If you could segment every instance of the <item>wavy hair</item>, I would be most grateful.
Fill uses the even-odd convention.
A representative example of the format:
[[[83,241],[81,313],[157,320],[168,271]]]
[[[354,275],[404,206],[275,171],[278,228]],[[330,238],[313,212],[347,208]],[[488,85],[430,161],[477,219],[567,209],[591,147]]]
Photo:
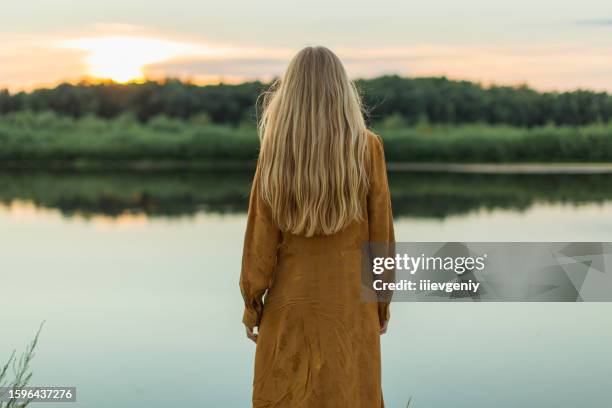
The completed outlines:
[[[361,100],[354,83],[350,81],[340,60],[333,52],[324,47],[307,47],[298,52],[290,62],[285,74],[281,79],[274,82],[269,90],[263,94],[263,110],[259,122],[260,150],[258,164],[259,192],[264,201],[270,205],[273,217],[281,230],[310,237],[319,234],[328,235],[336,233],[352,222],[364,219],[363,199],[368,190],[368,137]]]

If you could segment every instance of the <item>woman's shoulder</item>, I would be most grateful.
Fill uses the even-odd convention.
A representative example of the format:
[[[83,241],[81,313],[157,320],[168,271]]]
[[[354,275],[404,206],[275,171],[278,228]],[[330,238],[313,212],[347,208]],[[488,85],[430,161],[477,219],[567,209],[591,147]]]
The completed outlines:
[[[368,147],[370,155],[376,159],[382,158],[384,161],[384,154],[383,143],[381,137],[372,131],[368,129],[367,132],[368,143]]]
[[[367,134],[368,140],[370,144],[382,144],[382,140],[378,134],[369,129],[367,129]]]

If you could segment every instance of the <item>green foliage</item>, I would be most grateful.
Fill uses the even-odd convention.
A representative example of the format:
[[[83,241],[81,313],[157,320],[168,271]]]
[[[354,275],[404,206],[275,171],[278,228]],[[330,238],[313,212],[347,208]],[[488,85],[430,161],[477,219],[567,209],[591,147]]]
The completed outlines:
[[[381,120],[378,126],[380,129],[389,130],[393,130],[402,129],[408,126],[408,123],[404,116],[396,112],[395,112]]]
[[[504,126],[477,125],[435,126],[429,128],[379,129],[384,142],[387,160],[402,162],[462,162],[466,163],[483,162],[497,163],[512,162],[607,162],[612,161],[612,124],[606,125],[596,124],[582,127],[558,126],[546,126],[530,128],[520,128]]]
[[[612,94],[581,90],[561,93],[555,92],[540,93],[525,86],[514,87],[504,86],[484,87],[480,84],[466,81],[454,81],[443,77],[423,78],[405,78],[397,76],[384,76],[379,78],[357,81],[363,95],[370,122],[379,123],[389,117],[402,118],[408,126],[425,121],[432,124],[454,124],[477,123],[504,124],[522,127],[542,126],[548,123],[559,125],[582,125],[601,122],[606,123],[612,119]],[[143,122],[160,115],[178,119],[201,118],[212,123],[237,125],[242,122],[256,123],[255,107],[257,96],[269,86],[260,82],[251,82],[235,85],[226,84],[199,86],[174,80],[160,82],[120,84],[109,82],[98,84],[62,84],[52,89],[40,89],[27,93],[22,92],[12,95],[0,89],[0,115],[18,111],[50,111],[76,118],[92,115],[112,119],[127,112]]]
[[[145,160],[153,162],[166,161],[224,163],[233,162],[251,162],[256,159],[259,143],[255,126],[243,122],[236,126],[194,123],[163,115],[154,117],[146,123],[140,123],[129,112],[108,120],[89,115],[78,120],[51,112],[23,111],[0,116],[0,164],[18,162],[91,161],[115,162]],[[612,124],[596,124],[579,127],[549,125],[530,128],[478,124],[464,125],[433,125],[422,120],[414,127],[405,127],[401,117],[395,115],[374,128],[383,137],[387,160],[399,162],[594,162],[612,162]]]
[[[28,111],[9,114],[0,118],[0,160],[11,161],[27,160],[31,161],[72,160],[84,159],[113,161],[146,159],[151,160],[165,159],[170,160],[198,160],[202,159],[215,160],[254,160],[256,156],[259,142],[254,127],[235,127],[220,125],[200,125],[161,115],[155,117],[145,124],[136,121],[128,115],[121,115],[114,119],[104,120],[89,116],[79,119],[74,119],[49,112],[36,113]]]
[[[370,117],[374,123],[393,114],[399,114],[413,124],[425,117],[429,122],[439,124],[477,123],[504,124],[519,126],[540,126],[550,122],[560,125],[581,125],[600,121],[607,122],[612,118],[612,95],[587,91],[539,93],[525,86],[518,87],[496,86],[486,88],[476,83],[465,81],[453,81],[446,78],[404,78],[397,76],[385,76],[376,79],[357,81],[364,97],[365,104],[370,110]]]
[[[12,95],[5,91],[0,91],[0,114],[24,110],[41,111],[53,111],[60,114],[77,118],[92,114],[104,118],[114,118],[124,113],[130,113],[141,121],[146,121],[161,114],[174,118],[185,119],[204,114],[214,123],[237,124],[245,120],[254,121],[255,115],[254,107],[256,97],[265,87],[261,82],[244,83],[239,85],[224,85],[198,86],[174,80],[168,80],[164,82],[154,82],[122,84],[111,82],[96,84],[83,83],[78,85],[62,84],[52,89],[38,89],[28,93],[22,92]]]

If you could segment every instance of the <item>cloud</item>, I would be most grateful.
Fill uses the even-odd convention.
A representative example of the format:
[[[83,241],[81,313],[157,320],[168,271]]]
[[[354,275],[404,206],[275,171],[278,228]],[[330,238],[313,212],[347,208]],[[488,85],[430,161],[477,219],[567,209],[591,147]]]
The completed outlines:
[[[1,34],[0,39],[0,82],[0,88],[6,88],[14,90],[21,89],[30,89],[83,76],[87,70],[80,52],[73,50],[58,50],[53,45],[53,41],[46,37],[27,35]]]
[[[365,78],[388,74],[397,74],[411,76],[447,76],[454,79],[465,79],[490,84],[528,84],[540,89],[564,90],[578,88],[603,89],[612,90],[612,78],[603,74],[612,70],[612,49],[603,47],[586,47],[580,44],[558,44],[554,45],[537,45],[492,47],[488,46],[456,46],[422,45],[407,47],[369,48],[340,48],[334,49],[343,61],[350,75],[355,78]],[[145,71],[155,77],[166,75],[198,82],[237,82],[256,78],[266,80],[282,74],[294,50],[261,50],[254,52],[245,49],[237,51],[237,55],[208,58],[189,57],[167,61],[147,66]]]
[[[93,31],[68,32],[43,35],[0,34],[0,86],[14,90],[54,84],[67,80],[76,81],[90,74],[94,64],[100,56],[100,75],[112,68],[117,68],[117,74],[131,74],[142,65],[142,71],[149,78],[175,77],[201,83],[220,82],[237,82],[256,79],[267,80],[282,75],[291,57],[298,49],[287,47],[259,47],[236,44],[218,44],[197,37],[153,31],[142,27],[106,24],[97,26]],[[437,44],[419,44],[397,47],[341,47],[333,48],[344,62],[350,77],[365,78],[388,74],[397,74],[411,76],[447,76],[454,79],[465,79],[484,83],[513,84],[526,83],[536,88],[562,90],[581,88],[612,91],[612,46],[590,44],[572,43],[504,45],[497,46],[466,44],[445,45]],[[164,53],[159,58],[149,59],[153,54],[164,50],[169,43],[174,52]],[[121,50],[125,58],[116,58]],[[77,49],[65,48],[68,43]],[[131,60],[133,67],[125,66]]]
[[[574,21],[577,25],[586,26],[612,26],[612,18],[608,19],[603,18],[605,19],[587,19]]]
[[[144,69],[147,76],[152,78],[167,77],[179,78],[196,82],[240,82],[251,79],[269,80],[282,74],[287,66],[288,58],[273,58],[257,57],[251,58],[235,57],[227,58],[185,58],[172,60],[165,62],[147,65]]]

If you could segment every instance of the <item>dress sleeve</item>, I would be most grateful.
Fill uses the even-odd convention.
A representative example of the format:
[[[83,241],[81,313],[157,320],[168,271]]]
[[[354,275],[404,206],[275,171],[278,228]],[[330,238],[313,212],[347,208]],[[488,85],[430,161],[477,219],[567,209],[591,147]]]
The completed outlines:
[[[256,172],[250,195],[246,231],[244,240],[240,286],[245,306],[242,322],[251,329],[259,325],[263,310],[263,297],[271,283],[277,259],[277,252],[280,239],[280,231],[273,220],[270,207],[261,199],[258,187],[258,176]]]
[[[371,144],[371,158],[370,189],[368,197],[369,243],[376,245],[376,252],[383,252],[382,256],[395,256],[395,242],[392,209],[383,146],[381,139],[375,135],[371,135],[373,140]],[[389,291],[385,293],[379,293],[378,311],[380,322],[389,320],[390,316],[390,304],[392,292]],[[382,277],[385,281],[395,281],[395,270],[387,270]]]

